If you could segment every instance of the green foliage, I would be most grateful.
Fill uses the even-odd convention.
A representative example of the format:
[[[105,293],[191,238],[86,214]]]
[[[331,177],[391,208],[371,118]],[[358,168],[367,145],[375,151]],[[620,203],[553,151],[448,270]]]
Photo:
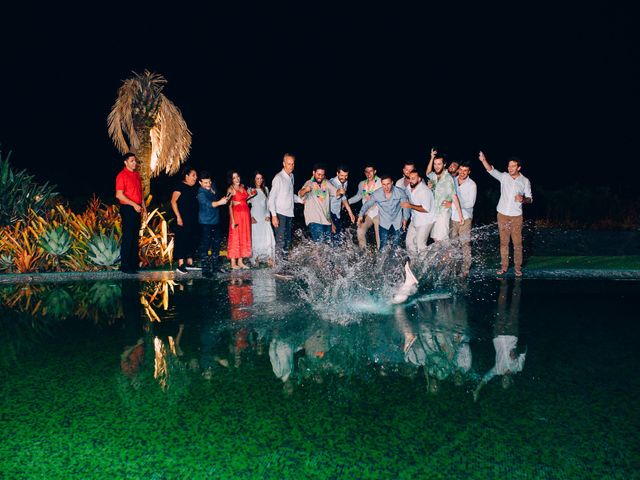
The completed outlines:
[[[35,183],[33,176],[28,174],[25,170],[15,171],[10,165],[9,160],[11,153],[3,157],[0,150],[0,226],[12,224],[21,219],[26,220],[31,209],[39,215],[43,212],[48,202],[58,195],[55,191],[56,187],[46,182],[42,184]]]
[[[100,234],[101,235],[96,235],[89,241],[88,246],[89,251],[88,256],[89,260],[96,265],[104,267],[113,267],[120,261],[120,249],[118,243],[112,234],[108,236]]]
[[[40,244],[45,251],[51,255],[58,257],[66,254],[72,246],[72,238],[68,231],[63,226],[57,226],[59,227],[50,228],[40,237]]]
[[[0,253],[0,271],[6,271],[11,270],[11,269],[13,265],[13,258],[10,254],[6,253],[2,253],[1,255]]]

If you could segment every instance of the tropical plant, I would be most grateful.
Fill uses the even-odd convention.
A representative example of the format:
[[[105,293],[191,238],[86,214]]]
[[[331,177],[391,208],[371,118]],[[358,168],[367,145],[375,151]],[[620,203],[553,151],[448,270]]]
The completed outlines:
[[[71,249],[72,243],[72,238],[68,231],[62,226],[56,226],[54,227],[49,227],[40,237],[40,245],[50,257],[54,258],[54,264],[57,270],[59,266],[59,259]]]
[[[119,89],[117,98],[108,117],[108,132],[117,149],[122,153],[132,151],[137,155],[143,188],[145,198],[150,192],[150,179],[159,175],[162,171],[170,175],[176,173],[188,156],[191,145],[191,133],[179,110],[162,92],[167,82],[162,75],[145,70],[141,76],[133,71],[133,77],[125,80]]]
[[[113,235],[105,236],[107,235],[99,234],[91,238],[88,244],[88,257],[90,261],[96,265],[104,267],[112,268],[120,261],[120,249],[118,244]]]
[[[8,253],[0,253],[0,271],[10,271],[12,268],[14,263],[13,261],[13,257]]]
[[[14,171],[9,162],[11,151],[4,158],[0,150],[0,225],[10,225],[20,220],[26,220],[31,210],[39,214],[43,212],[48,202],[57,196],[54,186],[46,182],[42,184],[35,183],[34,176],[27,174],[26,170]]]
[[[35,271],[40,267],[44,259],[44,251],[40,245],[39,240],[39,233],[33,225],[30,225],[19,219],[13,226],[5,226],[2,232],[4,254],[11,256],[15,268],[18,272],[23,273]]]
[[[143,221],[140,230],[141,234],[139,242],[139,253],[141,261],[143,267],[150,266],[157,266],[171,263],[173,251],[173,238],[169,238],[167,222],[162,213],[158,209],[154,209]]]

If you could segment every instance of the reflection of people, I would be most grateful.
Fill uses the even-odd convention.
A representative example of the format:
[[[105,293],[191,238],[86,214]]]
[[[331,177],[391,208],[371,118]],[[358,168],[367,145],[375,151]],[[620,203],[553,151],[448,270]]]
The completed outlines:
[[[505,389],[510,387],[513,382],[513,374],[521,372],[525,364],[526,353],[517,353],[519,326],[519,307],[521,292],[520,281],[516,279],[511,295],[511,303],[508,302],[508,284],[506,280],[501,280],[499,293],[497,317],[495,322],[493,343],[495,351],[495,365],[483,377],[480,383],[474,392],[474,400],[477,400],[481,388],[485,385],[494,377],[498,375],[502,377],[502,385]]]
[[[212,180],[209,172],[203,171],[200,175],[200,187],[197,194],[199,206],[199,220],[201,231],[199,253],[204,276],[211,276],[213,271],[218,270],[221,240],[220,229],[220,216],[218,208],[223,205],[227,204],[228,198],[221,195]],[[212,254],[208,255],[211,249]]]
[[[270,221],[270,216],[268,208],[269,189],[264,184],[264,177],[260,172],[256,172],[254,176],[255,195],[247,201],[251,206],[252,261],[256,264],[261,261],[265,261],[271,266],[273,266],[275,257],[275,239]]]
[[[522,205],[532,203],[532,193],[530,181],[520,173],[521,169],[521,161],[514,156],[508,160],[507,172],[499,172],[488,162],[483,152],[479,152],[479,159],[489,174],[501,183],[501,193],[497,208],[497,216],[500,239],[500,246],[501,266],[497,273],[502,276],[508,270],[509,262],[509,242],[513,243],[514,257],[514,268],[516,277],[522,275],[521,269],[523,260],[522,241],[522,232],[523,222]]]
[[[140,175],[136,170],[137,162],[136,156],[130,152],[123,155],[124,169],[116,176],[116,197],[120,203],[120,210],[122,222],[121,255],[121,271],[124,273],[136,273],[138,266],[138,237],[140,226],[140,218],[146,216],[146,207],[142,197],[142,189]]]
[[[240,177],[237,171],[231,171],[229,177],[229,181],[230,185],[226,193],[231,196],[231,201],[229,205],[229,227],[227,256],[230,260],[232,269],[247,269],[250,267],[244,263],[243,258],[250,258],[252,254],[251,231],[251,218],[249,208],[247,201],[251,196],[241,183]]]
[[[197,230],[198,226],[198,208],[197,191],[198,187],[196,186],[197,174],[195,169],[185,166],[182,170],[182,180],[175,188],[172,194],[171,201],[171,206],[176,218],[175,234],[174,239],[174,257],[178,261],[177,273],[187,273],[187,270],[195,268],[193,264],[193,257],[196,251],[198,242]]]
[[[249,317],[252,313],[247,309],[253,305],[253,300],[252,285],[248,282],[240,278],[232,278],[227,288],[230,307],[231,307],[231,319],[235,321],[244,319]]]
[[[132,386],[137,389],[141,386],[139,378],[141,367],[144,362],[145,355],[144,342],[144,335],[140,307],[140,303],[137,289],[130,288],[122,284],[121,290],[122,294],[122,305],[124,317],[125,339],[126,344],[120,357],[120,362],[121,372],[130,379]]]

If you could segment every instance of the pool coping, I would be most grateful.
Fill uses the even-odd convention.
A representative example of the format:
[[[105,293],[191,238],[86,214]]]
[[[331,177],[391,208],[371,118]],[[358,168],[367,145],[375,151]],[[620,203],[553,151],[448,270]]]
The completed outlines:
[[[0,284],[29,283],[69,282],[86,280],[90,281],[103,280],[130,280],[159,281],[204,278],[201,271],[191,271],[185,274],[179,274],[172,270],[148,270],[133,274],[127,274],[117,271],[79,272],[51,272],[16,274],[0,274]],[[619,280],[640,280],[640,269],[590,269],[568,268],[566,269],[523,269],[523,279],[596,279]],[[497,276],[492,268],[472,271],[471,279],[481,279]],[[249,274],[258,271],[267,271],[267,269],[253,269],[240,272],[217,273],[214,278],[224,278]],[[514,272],[511,270],[502,277],[507,278],[515,278]]]

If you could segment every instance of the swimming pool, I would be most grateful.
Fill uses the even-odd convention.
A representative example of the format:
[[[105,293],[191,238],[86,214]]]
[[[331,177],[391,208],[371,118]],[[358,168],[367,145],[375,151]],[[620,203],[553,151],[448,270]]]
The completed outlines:
[[[640,281],[586,281],[486,280],[427,289],[405,306],[390,306],[374,291],[371,298],[345,300],[326,283],[317,298],[307,286],[281,280],[265,269],[210,280],[84,282],[56,284],[1,285],[0,356],[0,414],[4,433],[0,448],[0,474],[10,478],[632,478],[640,468],[638,350],[637,301]]]

